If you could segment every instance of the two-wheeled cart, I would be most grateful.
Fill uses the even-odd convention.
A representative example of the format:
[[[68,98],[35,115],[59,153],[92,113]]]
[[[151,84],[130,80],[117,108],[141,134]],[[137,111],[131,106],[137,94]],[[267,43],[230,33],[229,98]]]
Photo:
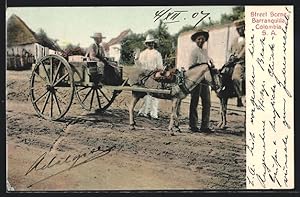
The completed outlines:
[[[80,105],[86,110],[95,110],[103,112],[110,106],[121,91],[132,91],[154,93],[170,94],[170,90],[162,89],[150,89],[139,87],[130,87],[123,78],[123,69],[115,62],[109,60],[109,65],[113,67],[117,74],[123,82],[117,85],[112,85],[108,83],[105,83],[105,73],[100,71],[97,62],[93,61],[87,61],[83,56],[75,56],[67,61],[64,57],[55,54],[45,56],[39,60],[32,70],[32,74],[30,80],[30,98],[35,110],[40,117],[51,120],[57,120],[63,117],[68,111],[72,104],[75,95]]]

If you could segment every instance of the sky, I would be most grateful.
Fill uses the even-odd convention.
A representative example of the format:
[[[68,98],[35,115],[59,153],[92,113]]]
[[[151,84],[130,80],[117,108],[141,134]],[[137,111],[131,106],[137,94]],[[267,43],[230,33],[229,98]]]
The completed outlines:
[[[107,42],[112,38],[117,36],[121,32],[127,29],[131,29],[135,33],[145,33],[147,30],[157,28],[160,18],[167,24],[169,32],[173,34],[177,33],[184,25],[196,25],[203,17],[203,21],[209,22],[209,16],[212,21],[220,20],[221,14],[227,13],[231,13],[234,6],[149,6],[127,7],[8,7],[6,11],[6,16],[7,20],[12,14],[15,14],[21,18],[33,31],[38,32],[41,27],[51,39],[58,39],[58,44],[63,47],[65,45],[69,43],[78,44],[82,47],[88,47],[93,41],[90,37],[95,32],[100,32],[107,38],[102,41]]]

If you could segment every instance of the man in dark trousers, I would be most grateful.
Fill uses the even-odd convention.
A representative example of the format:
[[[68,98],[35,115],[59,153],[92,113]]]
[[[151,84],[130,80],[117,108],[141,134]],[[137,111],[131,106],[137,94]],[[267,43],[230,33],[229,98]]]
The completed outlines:
[[[208,84],[204,81],[192,90],[191,95],[190,107],[189,116],[189,124],[191,132],[203,132],[210,133],[214,131],[210,128],[209,129],[210,113],[211,101],[210,94],[210,90]],[[213,60],[207,55],[207,50],[203,48],[204,43],[208,40],[209,36],[209,32],[202,30],[195,32],[191,37],[191,39],[197,46],[192,52],[190,56],[189,63],[189,67],[198,64],[211,62]],[[200,130],[198,127],[198,114],[197,109],[199,101],[199,96],[201,97],[202,107],[202,118]],[[184,69],[189,69],[188,67]]]

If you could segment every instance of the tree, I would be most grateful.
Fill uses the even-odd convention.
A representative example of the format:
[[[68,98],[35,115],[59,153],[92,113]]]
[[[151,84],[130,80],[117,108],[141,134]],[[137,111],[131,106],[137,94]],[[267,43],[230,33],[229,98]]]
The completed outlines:
[[[221,15],[221,19],[220,23],[223,24],[229,23],[235,21],[235,20],[244,19],[245,15],[245,7],[243,6],[239,6],[232,8],[232,13],[230,14],[223,14]]]
[[[172,56],[174,56],[175,52],[175,42],[174,38],[168,31],[167,25],[161,21],[160,22],[157,28],[148,30],[148,31],[143,34],[136,34],[134,33],[128,36],[122,41],[121,46],[121,58],[120,63],[123,64],[133,64],[134,62],[134,57],[133,57],[135,48],[140,48],[138,49],[143,50],[146,48],[144,44],[145,39],[148,34],[152,34],[154,37],[158,39],[158,42],[157,49],[162,55],[163,59]]]
[[[176,45],[174,37],[168,32],[168,28],[166,24],[161,20],[160,21],[158,27],[155,29],[149,30],[146,32],[146,36],[147,34],[151,34],[156,38],[158,38],[158,44],[157,49],[161,54],[163,58],[164,59],[174,55],[175,53],[175,49]]]
[[[38,32],[39,33],[36,33],[37,36],[40,41],[48,47],[54,48],[56,50],[60,51],[61,49],[57,42],[59,40],[57,39],[53,39],[49,38],[46,32],[41,28],[40,28]]]
[[[145,48],[144,44],[145,36],[142,34],[137,34],[133,33],[129,35],[124,39],[122,40],[121,45],[121,52],[120,63],[123,64],[134,64],[134,51],[136,48],[143,49]]]
[[[41,28],[40,28],[37,34],[40,38],[42,38],[49,39],[45,31]]]

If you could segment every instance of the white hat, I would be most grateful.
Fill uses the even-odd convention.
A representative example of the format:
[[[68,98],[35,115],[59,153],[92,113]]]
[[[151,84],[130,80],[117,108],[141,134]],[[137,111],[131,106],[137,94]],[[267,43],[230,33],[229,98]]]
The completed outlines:
[[[94,33],[94,35],[89,37],[94,38],[105,38],[107,37],[103,37],[102,34],[103,33]]]
[[[144,43],[153,42],[157,43],[157,39],[155,39],[153,35],[149,34],[146,36],[146,39]]]

